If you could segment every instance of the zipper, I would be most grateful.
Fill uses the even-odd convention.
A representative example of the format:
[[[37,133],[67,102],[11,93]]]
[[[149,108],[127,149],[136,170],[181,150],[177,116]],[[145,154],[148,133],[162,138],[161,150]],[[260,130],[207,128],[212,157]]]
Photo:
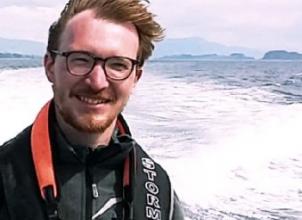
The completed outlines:
[[[93,197],[94,199],[93,192],[93,186],[92,188],[93,182],[93,174],[91,169],[93,169],[86,164],[85,166],[86,174],[86,191],[85,189],[86,195],[86,206],[85,216],[86,214],[85,220],[90,220],[92,219],[93,205]]]
[[[97,199],[99,197],[99,193],[97,187],[97,186],[93,181],[92,186],[92,194],[94,199]]]

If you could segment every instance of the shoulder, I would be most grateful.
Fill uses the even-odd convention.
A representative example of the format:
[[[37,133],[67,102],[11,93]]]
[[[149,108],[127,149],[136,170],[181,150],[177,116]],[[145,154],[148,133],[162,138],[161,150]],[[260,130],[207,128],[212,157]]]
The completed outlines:
[[[0,163],[1,163],[8,160],[9,159],[20,154],[23,154],[24,152],[27,148],[26,146],[30,146],[30,136],[31,126],[30,126],[26,128],[15,137],[7,141],[1,146],[0,147]]]
[[[165,169],[148,154],[141,146],[136,143],[135,145],[135,149],[136,165],[137,171],[142,170],[143,170],[144,173],[148,173],[149,174],[153,172],[155,172],[157,176],[161,179],[163,179],[164,178],[167,183],[171,186],[170,178],[169,175]]]
[[[21,167],[24,164],[18,162],[20,162],[20,158],[24,156],[24,149],[26,149],[26,147],[21,147],[27,145],[30,141],[30,127],[28,127],[25,129],[15,137],[11,139],[6,142],[1,146],[0,147],[0,219],[7,219],[8,214],[7,209],[5,203],[3,180],[7,179],[8,177],[7,173],[12,173],[12,168],[11,170],[10,166],[12,163],[16,164],[20,164]]]
[[[182,205],[172,186],[172,184],[169,176],[167,172],[161,165],[154,161],[142,147],[137,144],[136,145],[135,149],[136,149],[137,160],[141,161],[137,161],[138,168],[137,170],[139,174],[139,171],[140,167],[147,176],[148,180],[155,180],[158,176],[161,181],[157,182],[153,187],[157,186],[162,189],[165,189],[160,191],[164,191],[169,192],[170,195],[165,195],[166,198],[170,196],[170,218],[168,219],[177,220],[184,220],[184,217]]]
[[[149,155],[139,144],[135,143],[135,153],[138,159],[144,160],[149,159],[147,160],[153,161],[151,162],[161,167],[161,169],[163,169],[160,165],[160,164],[155,161],[152,156]]]

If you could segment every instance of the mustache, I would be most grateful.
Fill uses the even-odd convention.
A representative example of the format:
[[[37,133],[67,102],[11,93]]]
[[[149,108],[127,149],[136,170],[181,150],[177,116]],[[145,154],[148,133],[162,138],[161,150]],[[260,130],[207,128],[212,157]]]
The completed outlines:
[[[96,91],[98,92],[91,90],[93,89],[87,88],[81,88],[79,89],[71,90],[70,95],[70,97],[75,96],[83,96],[96,99],[102,99],[109,100],[113,101],[117,99],[113,96],[114,95],[107,93],[109,92],[101,91]]]

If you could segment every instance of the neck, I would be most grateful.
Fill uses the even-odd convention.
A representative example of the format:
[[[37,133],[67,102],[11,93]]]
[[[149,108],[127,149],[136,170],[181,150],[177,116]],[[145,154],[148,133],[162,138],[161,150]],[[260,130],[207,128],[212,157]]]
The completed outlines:
[[[109,143],[113,134],[115,128],[116,122],[116,118],[111,124],[111,125],[102,132],[96,132],[94,133],[90,132],[86,132],[80,131],[76,129],[67,123],[65,121],[60,115],[59,113],[56,113],[56,117],[60,128],[69,142],[74,145],[88,146],[90,148],[95,149],[100,146],[107,146]]]

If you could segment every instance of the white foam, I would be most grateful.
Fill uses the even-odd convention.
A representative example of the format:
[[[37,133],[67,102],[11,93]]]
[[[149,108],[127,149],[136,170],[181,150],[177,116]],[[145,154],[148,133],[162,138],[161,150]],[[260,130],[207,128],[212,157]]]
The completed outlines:
[[[1,143],[13,137],[28,125],[32,123],[37,113],[41,107],[51,96],[51,89],[42,68],[28,68],[30,69],[8,70],[1,72],[0,77],[0,94],[1,92],[0,101],[1,104],[0,113],[1,130],[0,143]]]
[[[244,215],[248,213],[255,217],[264,218],[259,210],[289,209],[300,210],[299,205],[301,201],[298,193],[302,191],[301,178],[302,167],[297,164],[302,164],[302,140],[300,136],[302,128],[302,104],[283,105],[275,103],[271,100],[282,100],[281,96],[256,88],[238,88],[228,89],[209,81],[205,82],[187,83],[179,79],[171,79],[163,81],[159,77],[146,75],[146,82],[153,86],[148,86],[136,93],[147,94],[148,100],[143,96],[136,96],[130,110],[136,110],[136,117],[132,123],[139,132],[149,126],[149,121],[156,121],[156,129],[151,130],[148,135],[138,137],[140,143],[144,146],[148,146],[148,150],[170,173],[175,187],[180,197],[193,208],[195,204],[204,208],[212,208],[216,210],[231,211]],[[140,113],[144,115],[142,123],[138,121]],[[167,130],[173,135],[166,136]]]
[[[299,206],[300,201],[299,193],[302,189],[300,173],[301,175],[302,167],[298,164],[302,164],[302,139],[299,137],[302,129],[302,104],[294,104],[296,105],[273,106],[258,115],[256,121],[251,124],[242,124],[239,126],[234,125],[234,131],[227,133],[217,133],[216,137],[217,141],[212,145],[197,150],[189,156],[175,160],[166,159],[161,161],[171,174],[177,190],[186,203],[192,204],[197,204],[203,207],[213,207],[217,210],[227,210],[239,213],[252,212],[257,213],[257,210],[262,209],[272,210],[275,208],[287,208],[302,210]],[[236,123],[240,123],[240,119]]]

